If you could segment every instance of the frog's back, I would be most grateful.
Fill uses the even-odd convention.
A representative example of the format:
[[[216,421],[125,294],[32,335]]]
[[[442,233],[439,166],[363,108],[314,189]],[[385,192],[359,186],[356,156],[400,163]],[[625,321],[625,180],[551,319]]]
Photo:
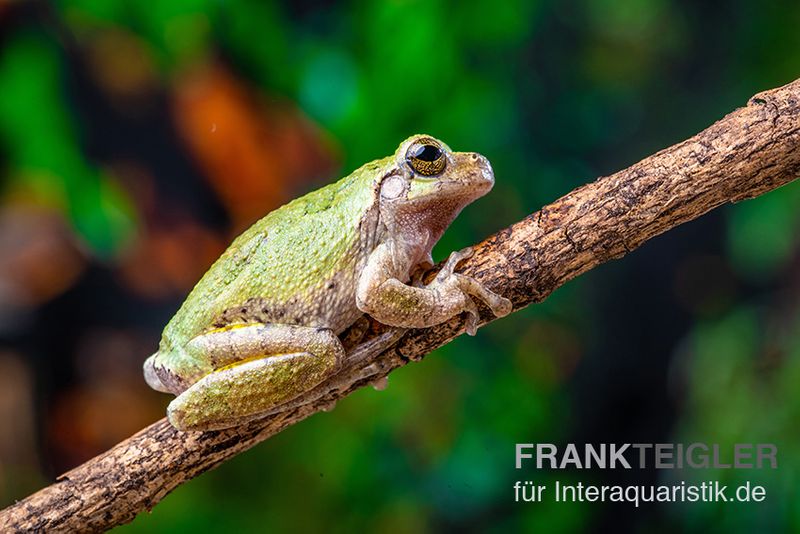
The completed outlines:
[[[159,352],[165,354],[182,348],[192,337],[230,324],[256,322],[294,324],[332,328],[338,332],[358,317],[354,294],[357,273],[377,240],[377,170],[387,162],[381,160],[365,165],[347,177],[295,200],[268,214],[238,237],[197,284],[165,329]]]

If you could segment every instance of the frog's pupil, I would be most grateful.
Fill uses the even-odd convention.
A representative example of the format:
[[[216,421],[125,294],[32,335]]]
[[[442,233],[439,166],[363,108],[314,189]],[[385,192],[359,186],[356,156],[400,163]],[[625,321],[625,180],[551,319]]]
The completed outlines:
[[[428,144],[424,145],[421,145],[416,148],[413,155],[416,158],[422,161],[430,162],[434,162],[440,158],[442,154],[440,149],[434,145]]]

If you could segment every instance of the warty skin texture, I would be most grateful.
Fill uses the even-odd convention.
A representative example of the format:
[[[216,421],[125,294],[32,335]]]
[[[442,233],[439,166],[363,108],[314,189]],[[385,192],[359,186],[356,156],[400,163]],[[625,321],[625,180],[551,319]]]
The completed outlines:
[[[368,163],[341,180],[301,197],[267,215],[238,237],[198,283],[164,331],[158,352],[144,362],[145,379],[156,390],[179,394],[167,410],[171,421],[179,429],[203,430],[228,427],[265,415],[306,392],[343,366],[361,363],[377,353],[364,350],[346,351],[337,336],[366,313],[385,324],[399,328],[432,326],[463,312],[469,313],[468,330],[474,334],[478,315],[473,297],[483,301],[500,317],[512,309],[509,301],[487,290],[470,278],[451,272],[468,251],[453,255],[447,267],[426,287],[407,285],[413,274],[433,263],[429,252],[461,209],[490,190],[495,179],[488,161],[478,154],[453,152],[444,143],[428,136],[416,135],[403,142],[393,156]]]

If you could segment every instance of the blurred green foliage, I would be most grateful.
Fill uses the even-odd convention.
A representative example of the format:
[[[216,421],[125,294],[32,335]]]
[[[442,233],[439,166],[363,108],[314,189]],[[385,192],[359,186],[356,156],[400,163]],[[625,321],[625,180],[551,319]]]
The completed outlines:
[[[517,220],[574,187],[693,134],[759,90],[790,81],[800,74],[800,4],[787,0],[707,5],[675,0],[470,1],[302,2],[293,5],[251,0],[176,0],[169,2],[88,0],[57,2],[54,16],[78,45],[108,28],[136,35],[156,69],[159,84],[167,93],[192,66],[221,58],[255,91],[293,102],[340,148],[342,172],[392,152],[399,141],[415,132],[430,132],[455,148],[480,151],[491,159],[498,181],[494,192],[459,218],[434,252],[436,259]],[[395,372],[386,391],[360,390],[331,413],[317,415],[177,490],[122,531],[228,530],[417,532],[445,528],[575,531],[591,525],[601,512],[597,506],[545,502],[539,505],[513,505],[511,488],[520,475],[512,467],[514,442],[560,442],[576,434],[571,378],[611,320],[592,299],[603,274],[588,273],[540,304],[485,328],[476,338],[458,339],[424,361]],[[666,507],[668,524],[675,528],[773,531],[799,529],[797,478],[800,472],[797,377],[800,372],[800,326],[796,290],[800,188],[795,185],[724,210],[724,238],[715,253],[736,279],[712,305],[689,306],[691,324],[674,346],[673,372],[685,379],[685,398],[676,416],[672,441],[779,443],[782,464],[779,471],[713,473],[721,479],[757,478],[769,488],[764,506],[728,506],[706,503]],[[121,258],[130,236],[140,230],[140,216],[120,183],[82,149],[80,123],[63,87],[67,73],[60,42],[47,33],[24,30],[7,37],[0,59],[0,130],[9,192],[20,185],[63,210],[79,237],[101,258]],[[667,298],[682,301],[671,280],[653,280]],[[604,392],[609,394],[635,378],[622,376]],[[543,473],[546,482],[573,475]]]
[[[22,34],[3,52],[0,62],[0,132],[12,168],[10,189],[19,185],[31,190],[43,200],[63,205],[79,234],[83,236],[100,256],[107,256],[116,251],[131,231],[134,223],[131,209],[122,192],[102,176],[102,171],[93,167],[78,146],[79,130],[70,114],[61,88],[62,68],[54,43],[39,36]]]

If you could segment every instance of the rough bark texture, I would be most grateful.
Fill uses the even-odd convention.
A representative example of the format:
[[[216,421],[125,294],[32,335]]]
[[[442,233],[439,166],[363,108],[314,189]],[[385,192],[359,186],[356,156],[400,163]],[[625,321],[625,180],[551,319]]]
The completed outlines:
[[[542,300],[562,284],[601,263],[625,255],[652,237],[727,203],[752,198],[794,180],[800,173],[800,79],[783,87],[758,94],[742,107],[697,135],[645,159],[627,169],[585,185],[476,246],[476,253],[462,268],[499,293],[512,299],[516,310]],[[141,511],[150,509],[174,488],[316,412],[330,408],[338,400],[365,384],[354,379],[357,370],[345,372],[345,387],[328,392],[310,404],[235,429],[203,433],[180,433],[162,419],[101,455],[59,477],[55,483],[0,512],[0,531],[63,530],[103,530],[132,520]],[[444,344],[464,331],[461,319],[427,329],[413,330],[379,357],[380,377]]]

